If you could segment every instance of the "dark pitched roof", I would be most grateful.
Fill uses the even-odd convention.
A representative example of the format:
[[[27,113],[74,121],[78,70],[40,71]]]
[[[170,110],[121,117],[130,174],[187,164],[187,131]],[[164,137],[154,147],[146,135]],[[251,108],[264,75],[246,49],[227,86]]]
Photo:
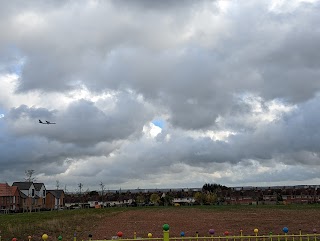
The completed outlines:
[[[65,192],[62,190],[47,190],[47,193],[51,193],[54,197],[58,198],[62,197],[60,196]]]
[[[28,198],[28,196],[24,194],[24,193],[20,191],[20,197],[24,199]]]
[[[11,185],[13,186],[17,186],[20,190],[29,190],[30,186],[34,183],[32,182],[15,182]]]
[[[36,191],[40,191],[41,187],[44,186],[44,183],[34,183],[35,189]]]

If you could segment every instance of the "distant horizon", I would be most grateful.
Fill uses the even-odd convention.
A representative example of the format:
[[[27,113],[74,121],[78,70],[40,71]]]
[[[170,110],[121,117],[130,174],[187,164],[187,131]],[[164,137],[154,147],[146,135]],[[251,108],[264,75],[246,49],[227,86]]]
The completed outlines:
[[[200,190],[203,188],[201,187],[195,187],[191,188],[151,188],[123,189],[110,189],[106,190],[105,188],[104,192],[110,192],[114,193],[120,191],[120,190],[124,192],[128,191],[132,192],[133,191],[141,192],[140,191],[144,192],[149,191],[167,191],[171,190],[175,191],[182,190]],[[279,185],[271,186],[234,186],[230,187],[228,186],[226,187],[240,190],[243,188],[243,189],[248,190],[254,188],[268,189],[269,187],[274,189],[276,188],[280,188],[287,187],[285,188],[296,187],[302,188],[315,187],[320,187],[320,183],[319,185],[293,185],[277,186]],[[97,189],[95,190],[89,190],[89,192],[95,191],[99,193],[101,193],[102,190]],[[82,191],[82,193],[87,193],[87,191]],[[79,193],[77,192],[67,192],[70,193]],[[56,190],[54,189],[48,189],[51,190]],[[60,189],[58,190],[62,190],[64,189]]]

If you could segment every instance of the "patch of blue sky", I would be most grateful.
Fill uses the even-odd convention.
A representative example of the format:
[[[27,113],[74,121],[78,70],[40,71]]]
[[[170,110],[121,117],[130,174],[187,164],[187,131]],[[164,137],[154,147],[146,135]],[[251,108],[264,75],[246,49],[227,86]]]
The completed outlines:
[[[18,61],[20,62],[15,62],[15,63],[11,65],[9,69],[11,73],[13,73],[19,76],[21,75],[24,63],[23,61]]]
[[[20,50],[16,46],[12,45],[11,45],[7,47],[4,52],[3,51],[4,56],[8,56],[7,69],[10,73],[13,73],[19,76],[21,75],[23,67],[25,63],[25,59],[22,54]]]
[[[3,118],[5,116],[5,112],[6,112],[4,108],[3,110],[3,106],[2,108],[0,103],[0,118]]]
[[[151,122],[156,126],[160,127],[162,130],[165,126],[165,121],[161,119],[156,119]]]

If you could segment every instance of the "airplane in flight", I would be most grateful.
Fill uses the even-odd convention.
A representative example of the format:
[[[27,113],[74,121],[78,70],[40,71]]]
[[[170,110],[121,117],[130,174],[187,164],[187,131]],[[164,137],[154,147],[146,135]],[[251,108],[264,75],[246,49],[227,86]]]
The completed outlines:
[[[42,124],[57,124],[49,121],[42,122],[39,118],[39,123]]]

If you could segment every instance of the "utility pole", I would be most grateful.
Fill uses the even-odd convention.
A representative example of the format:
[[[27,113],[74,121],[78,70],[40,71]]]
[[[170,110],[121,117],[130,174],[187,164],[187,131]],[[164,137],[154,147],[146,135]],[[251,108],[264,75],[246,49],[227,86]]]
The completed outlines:
[[[81,194],[82,190],[82,186],[83,187],[82,183],[79,183],[78,185],[80,192],[80,198],[82,203],[81,204],[81,208],[82,206],[83,201],[82,196],[82,192]]]
[[[82,183],[79,183],[78,186],[80,191],[80,195],[81,195],[82,187],[83,187]]]
[[[100,184],[101,190],[101,195],[102,205],[104,208],[104,188],[105,186],[102,182],[101,180]]]

